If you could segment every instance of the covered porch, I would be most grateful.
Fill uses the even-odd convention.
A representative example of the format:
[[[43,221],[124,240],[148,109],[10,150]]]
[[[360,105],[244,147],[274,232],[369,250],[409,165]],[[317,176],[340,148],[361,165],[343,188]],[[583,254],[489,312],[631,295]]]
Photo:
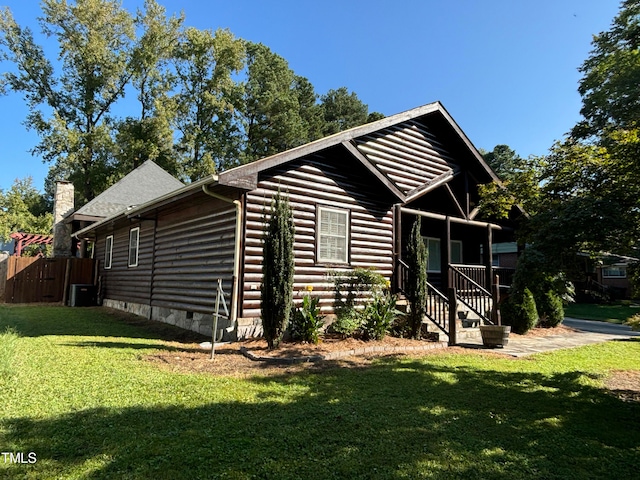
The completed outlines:
[[[451,306],[455,301],[456,320],[474,319],[468,322],[460,321],[460,326],[495,323],[498,302],[501,294],[506,292],[511,284],[515,268],[514,258],[502,259],[506,244],[513,246],[515,257],[514,229],[506,222],[498,223],[482,221],[398,206],[396,212],[396,264],[395,289],[402,294],[405,290],[408,272],[408,267],[404,261],[410,232],[417,216],[422,218],[421,234],[429,253],[427,270],[428,278],[428,297],[426,309],[428,319],[447,335],[451,333]]]

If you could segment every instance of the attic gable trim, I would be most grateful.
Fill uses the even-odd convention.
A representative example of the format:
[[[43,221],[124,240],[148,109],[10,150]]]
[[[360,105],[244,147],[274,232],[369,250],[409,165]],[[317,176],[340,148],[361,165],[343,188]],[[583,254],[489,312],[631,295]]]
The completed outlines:
[[[405,203],[409,203],[417,199],[435,189],[447,183],[452,179],[461,172],[458,171],[450,170],[440,175],[409,192],[407,194],[405,199]]]
[[[440,112],[463,142],[467,148],[477,161],[487,173],[491,177],[492,181],[501,184],[501,182],[495,173],[485,161],[481,154],[444,107],[440,104]]]
[[[225,184],[239,178],[255,175],[262,171],[320,151],[377,131],[438,111],[444,113],[446,112],[440,102],[435,102],[420,107],[393,115],[374,122],[355,127],[292,149],[219,173],[220,183]],[[450,115],[446,114],[445,118],[450,119]]]
[[[347,151],[353,156],[370,172],[381,182],[385,185],[386,188],[398,198],[402,202],[406,201],[404,193],[366,158],[351,141],[346,141],[341,143]]]

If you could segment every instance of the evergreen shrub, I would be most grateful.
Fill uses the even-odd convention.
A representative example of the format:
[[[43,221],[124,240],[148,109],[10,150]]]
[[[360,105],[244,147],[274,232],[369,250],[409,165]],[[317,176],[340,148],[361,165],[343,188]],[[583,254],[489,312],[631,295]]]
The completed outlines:
[[[564,319],[564,308],[562,299],[554,290],[550,290],[535,299],[537,309],[540,319],[539,321],[540,325],[547,327],[555,327],[562,323]]]
[[[522,291],[514,291],[500,306],[501,317],[503,325],[510,325],[513,332],[517,334],[524,334],[536,325],[538,321],[538,314],[535,301],[530,289],[526,288]]]
[[[294,253],[293,248],[295,231],[293,220],[293,214],[287,198],[282,198],[279,191],[273,198],[270,210],[270,218],[265,224],[265,231],[263,239],[263,256],[261,294],[261,312],[264,336],[270,349],[276,348],[280,344],[292,310],[294,270]]]

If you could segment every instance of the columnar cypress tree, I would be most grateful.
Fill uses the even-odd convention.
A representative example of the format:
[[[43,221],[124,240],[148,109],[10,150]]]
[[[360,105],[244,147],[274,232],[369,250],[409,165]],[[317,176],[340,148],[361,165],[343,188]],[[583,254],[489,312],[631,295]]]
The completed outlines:
[[[407,263],[409,267],[408,278],[406,289],[406,293],[410,306],[410,310],[408,321],[411,338],[419,339],[421,335],[421,324],[425,312],[427,296],[427,266],[428,252],[421,234],[421,218],[419,215],[413,224],[407,248]]]
[[[265,227],[263,246],[263,264],[262,268],[263,278],[261,286],[261,307],[263,330],[269,349],[277,348],[288,323],[292,305],[294,269],[294,253],[293,249],[294,237],[293,215],[287,198],[282,198],[279,191],[272,201],[270,212],[270,218]]]

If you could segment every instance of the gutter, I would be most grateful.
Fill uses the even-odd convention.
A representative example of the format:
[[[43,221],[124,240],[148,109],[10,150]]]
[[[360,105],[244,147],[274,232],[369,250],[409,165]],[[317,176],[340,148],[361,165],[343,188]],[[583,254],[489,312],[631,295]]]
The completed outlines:
[[[242,204],[240,200],[234,200],[214,192],[209,189],[207,184],[202,184],[202,191],[207,195],[227,203],[235,204],[236,212],[235,244],[234,253],[234,262],[232,282],[232,297],[231,310],[229,315],[232,326],[237,329],[237,322],[239,295],[239,281],[240,259],[241,247],[242,225]]]

